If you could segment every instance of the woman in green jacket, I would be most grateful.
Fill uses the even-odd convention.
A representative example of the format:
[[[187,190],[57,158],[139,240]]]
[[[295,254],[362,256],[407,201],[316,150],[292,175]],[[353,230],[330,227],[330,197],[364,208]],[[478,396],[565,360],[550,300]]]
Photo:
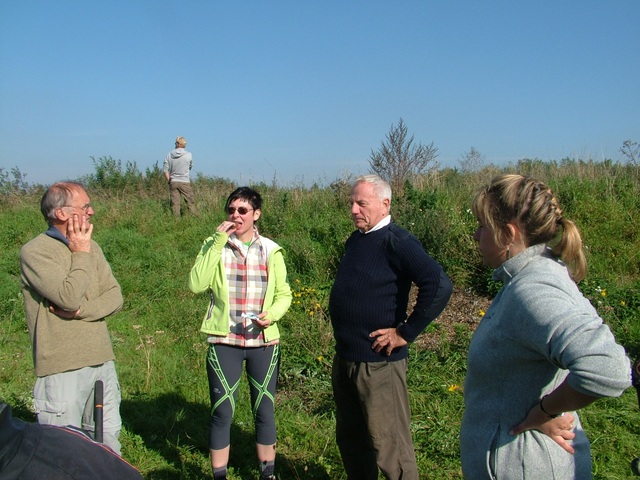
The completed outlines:
[[[211,301],[200,330],[206,334],[209,347],[206,361],[212,407],[210,434],[210,453],[215,480],[225,479],[230,447],[230,429],[237,397],[237,391],[242,372],[242,364],[246,361],[246,370],[250,385],[251,398],[255,421],[257,455],[260,461],[261,479],[275,479],[274,466],[276,451],[276,433],[274,407],[279,361],[279,336],[278,322],[289,308],[292,297],[288,283],[282,248],[270,239],[260,236],[255,224],[262,214],[262,200],[259,193],[249,187],[240,187],[230,194],[224,207],[228,218],[218,226],[215,233],[205,240],[190,273],[188,284],[193,293],[210,292]]]

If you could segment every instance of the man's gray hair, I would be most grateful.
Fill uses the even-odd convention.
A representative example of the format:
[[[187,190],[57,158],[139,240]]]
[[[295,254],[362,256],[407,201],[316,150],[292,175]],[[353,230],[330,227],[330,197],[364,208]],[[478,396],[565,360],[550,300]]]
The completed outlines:
[[[82,191],[86,191],[84,185],[78,182],[72,181],[64,181],[62,182],[58,182],[52,185],[46,190],[41,199],[41,212],[46,220],[49,224],[56,219],[55,211],[60,208],[68,205],[72,198],[74,192]]]
[[[379,176],[374,174],[368,174],[357,177],[353,185],[354,189],[359,183],[367,183],[373,185],[374,188],[378,196],[379,200],[389,199],[390,203],[392,199],[392,192],[389,183]]]

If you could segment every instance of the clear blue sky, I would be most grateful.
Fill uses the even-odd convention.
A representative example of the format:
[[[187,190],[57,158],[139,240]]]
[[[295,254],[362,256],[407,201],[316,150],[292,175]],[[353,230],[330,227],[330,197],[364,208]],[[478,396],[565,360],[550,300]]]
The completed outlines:
[[[391,126],[402,118],[417,142],[436,145],[440,166],[459,166],[460,157],[473,146],[491,163],[502,164],[524,158],[559,160],[566,157],[620,160],[623,140],[640,141],[640,0],[435,1],[369,0],[211,1],[115,0],[3,0],[0,26],[0,166],[7,171],[17,166],[29,182],[45,183],[95,172],[90,156],[135,162],[140,170],[161,163],[178,135],[186,136],[196,172],[246,183],[263,181],[327,183],[346,174],[367,173],[370,150],[378,148]]]

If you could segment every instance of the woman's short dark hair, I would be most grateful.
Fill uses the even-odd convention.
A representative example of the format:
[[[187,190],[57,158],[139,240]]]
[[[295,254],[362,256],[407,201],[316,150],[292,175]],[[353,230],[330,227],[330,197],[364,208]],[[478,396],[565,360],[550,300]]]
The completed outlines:
[[[262,210],[262,198],[260,194],[253,189],[249,187],[244,186],[238,188],[231,193],[228,198],[225,205],[225,211],[228,211],[229,205],[234,201],[239,199],[244,200],[251,205],[254,210]]]

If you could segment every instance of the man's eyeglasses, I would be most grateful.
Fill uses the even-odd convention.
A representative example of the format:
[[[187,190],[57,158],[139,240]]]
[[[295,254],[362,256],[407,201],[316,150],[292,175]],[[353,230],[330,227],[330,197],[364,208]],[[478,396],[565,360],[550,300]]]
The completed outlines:
[[[85,213],[89,210],[88,209],[92,208],[92,205],[89,203],[82,206],[66,205],[64,205],[64,207],[73,208],[77,208],[83,210],[84,214]]]
[[[228,207],[226,212],[230,215],[232,215],[237,211],[240,215],[244,215],[248,213],[249,211],[253,211],[255,209],[249,209],[245,207],[237,207],[239,208],[232,207]]]

